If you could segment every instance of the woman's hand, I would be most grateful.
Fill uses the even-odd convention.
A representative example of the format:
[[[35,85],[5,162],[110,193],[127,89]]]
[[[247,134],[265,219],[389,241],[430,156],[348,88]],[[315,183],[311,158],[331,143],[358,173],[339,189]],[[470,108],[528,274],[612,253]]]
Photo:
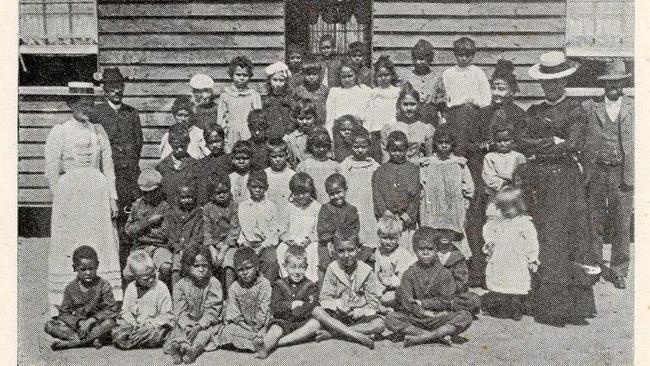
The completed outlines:
[[[117,217],[119,212],[117,202],[117,200],[113,199],[111,199],[110,210],[111,208],[111,216],[112,218],[116,218]]]

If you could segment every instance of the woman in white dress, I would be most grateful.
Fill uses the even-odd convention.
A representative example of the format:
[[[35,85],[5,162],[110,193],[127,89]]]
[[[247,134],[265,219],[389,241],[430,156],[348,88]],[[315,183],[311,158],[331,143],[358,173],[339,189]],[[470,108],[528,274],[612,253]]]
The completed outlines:
[[[72,118],[64,123],[53,127],[46,141],[45,152],[45,174],[53,195],[52,224],[48,261],[48,298],[52,315],[58,315],[56,307],[61,304],[64,289],[76,276],[72,269],[72,254],[75,248],[82,245],[89,245],[97,251],[99,260],[98,275],[110,283],[116,300],[122,300],[121,277],[118,253],[119,244],[116,229],[112,218],[116,216],[117,209],[114,171],[109,140],[101,125],[90,123],[88,115],[94,104],[94,91],[91,83],[69,83],[70,98],[68,102],[73,114]]]

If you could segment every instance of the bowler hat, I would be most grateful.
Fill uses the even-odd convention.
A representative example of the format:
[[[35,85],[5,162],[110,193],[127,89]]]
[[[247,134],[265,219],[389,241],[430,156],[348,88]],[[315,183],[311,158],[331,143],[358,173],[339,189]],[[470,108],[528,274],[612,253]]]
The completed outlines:
[[[628,78],[632,75],[626,72],[625,64],[622,59],[617,59],[606,63],[605,66],[605,73],[597,78],[600,80],[620,80]]]
[[[117,67],[110,67],[103,70],[105,71],[95,73],[93,76],[98,82],[106,84],[114,84],[123,85],[128,78],[125,78]]]

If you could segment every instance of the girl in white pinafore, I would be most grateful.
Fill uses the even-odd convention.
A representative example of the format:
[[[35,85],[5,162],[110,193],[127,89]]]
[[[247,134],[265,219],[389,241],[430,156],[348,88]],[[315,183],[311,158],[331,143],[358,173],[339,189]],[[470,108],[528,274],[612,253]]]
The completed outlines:
[[[111,151],[107,136],[101,125],[92,124],[75,111],[75,117],[63,124],[54,126],[46,141],[46,175],[53,193],[53,200],[49,254],[48,298],[52,315],[58,315],[56,307],[61,304],[64,288],[77,277],[72,268],[72,252],[81,245],[89,245],[97,251],[99,262],[98,275],[109,282],[116,300],[122,300],[121,275],[118,253],[119,243],[116,229],[112,220],[112,211],[116,210],[116,195]]]

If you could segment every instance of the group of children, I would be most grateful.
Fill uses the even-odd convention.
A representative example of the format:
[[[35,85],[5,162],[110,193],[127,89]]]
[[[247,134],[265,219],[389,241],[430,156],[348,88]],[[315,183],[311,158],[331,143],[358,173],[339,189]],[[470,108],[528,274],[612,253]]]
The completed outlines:
[[[133,243],[123,274],[128,284],[120,311],[105,282],[95,274],[101,260],[90,246],[79,247],[72,256],[77,278],[67,287],[59,315],[47,323],[46,332],[59,339],[51,345],[56,349],[93,345],[99,347],[112,339],[117,348],[163,347],[176,363],[192,363],[202,352],[228,346],[252,351],[263,359],[276,347],[311,340],[322,341],[332,337],[348,339],[373,349],[375,341],[390,331],[407,346],[434,341],[450,342],[468,328],[481,307],[481,298],[470,291],[467,261],[472,255],[465,232],[466,213],[476,188],[464,152],[469,128],[466,115],[490,103],[490,84],[484,72],[470,63],[476,49],[472,40],[464,37],[453,44],[458,63],[436,80],[431,77],[432,46],[420,40],[413,49],[415,70],[400,87],[394,66],[388,57],[380,56],[371,73],[364,65],[365,47],[359,43],[352,44],[347,59],[328,54],[319,59],[290,47],[287,65],[280,62],[267,67],[268,94],[262,97],[247,85],[254,67],[246,57],[233,58],[229,69],[233,82],[216,101],[211,92],[214,82],[204,74],[192,78],[195,100],[180,96],[171,108],[175,122],[161,141],[161,160],[156,169],[144,169],[137,180],[143,197],[134,202],[125,228]],[[483,296],[485,313],[519,320],[526,311],[526,298],[537,264],[537,236],[518,189],[510,187],[516,167],[526,162],[522,154],[513,151],[515,130],[505,119],[493,126],[494,147],[485,157],[482,175],[489,196],[488,221],[484,228],[488,294]],[[321,49],[332,49],[332,37],[321,40]]]

